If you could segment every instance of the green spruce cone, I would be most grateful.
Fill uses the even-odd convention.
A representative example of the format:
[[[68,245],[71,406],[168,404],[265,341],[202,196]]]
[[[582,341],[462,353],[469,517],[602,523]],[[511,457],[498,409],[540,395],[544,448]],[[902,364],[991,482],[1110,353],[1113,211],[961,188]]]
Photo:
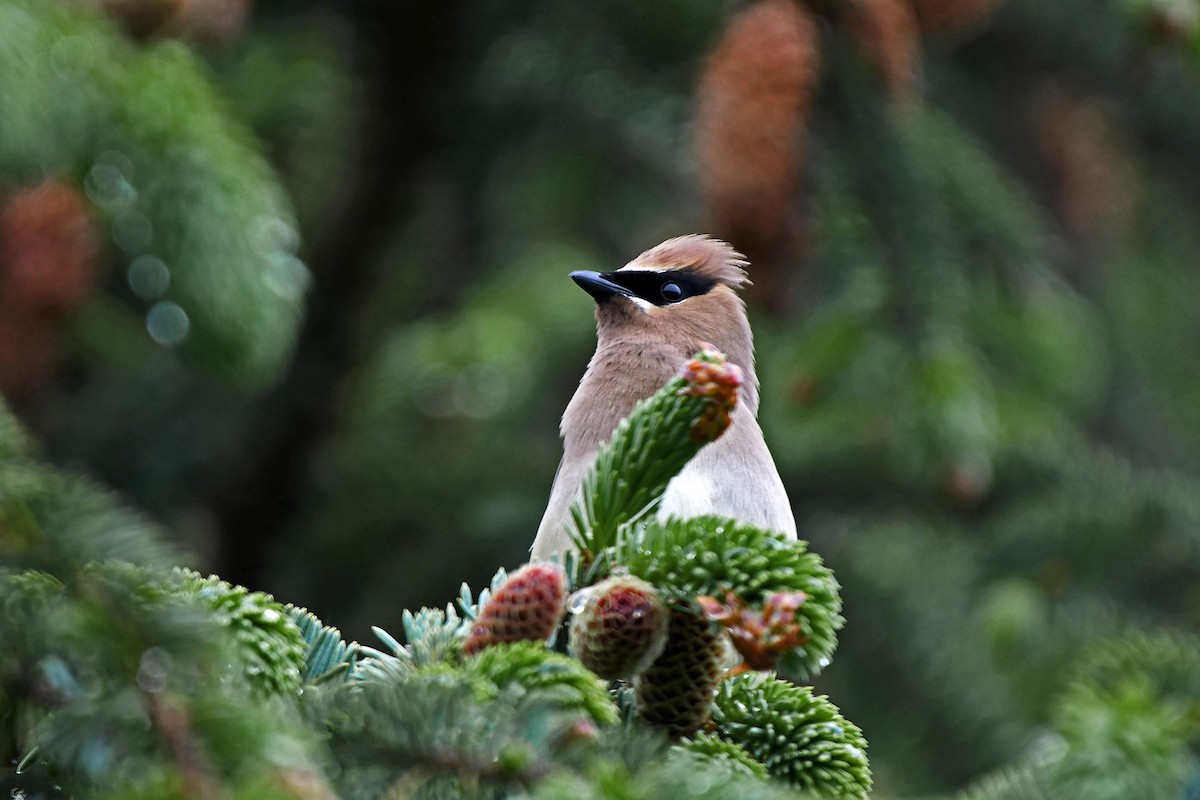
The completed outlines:
[[[668,484],[704,445],[716,439],[727,429],[742,380],[740,368],[726,362],[722,354],[708,346],[685,364],[682,373],[645,401],[640,401],[614,432],[611,440],[600,447],[594,466],[584,480],[580,499],[572,506],[572,539],[587,561],[615,543],[618,531],[623,524],[649,512],[660,501]]]
[[[653,585],[632,576],[614,576],[579,592],[572,601],[570,631],[570,651],[585,667],[606,680],[628,679],[644,670],[662,653],[667,637],[668,612],[657,591]]]
[[[546,641],[555,631],[563,615],[566,595],[566,578],[561,566],[549,563],[528,564],[509,575],[492,593],[480,611],[463,646],[464,655],[472,655],[493,644],[520,641]]]
[[[741,602],[761,611],[771,596],[782,593],[803,593],[804,599],[794,613],[800,645],[782,654],[781,670],[809,679],[825,667],[837,645],[836,633],[842,626],[840,587],[834,575],[817,554],[808,551],[805,541],[789,540],[777,533],[716,516],[704,516],[687,519],[651,520],[644,527],[624,536],[613,552],[613,562],[676,598],[713,597],[723,601],[731,591]]]
[[[860,798],[866,796],[871,787],[871,774],[866,754],[866,742],[859,728],[846,720],[826,697],[813,695],[811,688],[798,686],[770,675],[756,673],[742,675],[724,681],[717,692],[712,715],[719,736],[739,745],[765,766],[773,776],[799,787],[834,796]]]
[[[662,654],[644,671],[634,678],[634,704],[639,716],[648,723],[665,729],[675,736],[689,735],[700,729],[710,718],[714,692],[725,672],[724,645],[719,627],[705,618],[692,605],[674,605],[670,607],[667,641]]]

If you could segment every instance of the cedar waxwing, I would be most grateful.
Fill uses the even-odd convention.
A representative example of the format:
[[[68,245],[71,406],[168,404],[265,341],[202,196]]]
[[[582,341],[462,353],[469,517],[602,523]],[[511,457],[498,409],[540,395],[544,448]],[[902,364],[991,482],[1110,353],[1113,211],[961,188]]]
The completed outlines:
[[[719,439],[705,447],[668,486],[658,515],[688,517],[712,512],[796,537],[796,524],[786,493],[757,421],[758,383],[754,370],[752,337],[743,302],[736,292],[747,280],[744,258],[726,243],[699,234],[674,238],[650,249],[614,273],[574,272],[570,277],[595,299],[598,343],[576,393],[565,410],[560,427],[565,451],[552,487],[549,502],[532,547],[532,556],[545,559],[571,548],[568,530],[570,511],[600,443],[608,440],[618,423],[631,412],[635,403],[660,389],[705,342],[711,343],[744,371],[745,378],[731,426]]]

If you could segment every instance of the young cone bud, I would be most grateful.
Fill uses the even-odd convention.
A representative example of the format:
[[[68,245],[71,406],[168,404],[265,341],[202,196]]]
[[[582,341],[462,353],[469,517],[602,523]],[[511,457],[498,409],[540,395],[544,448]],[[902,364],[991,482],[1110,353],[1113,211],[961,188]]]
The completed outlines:
[[[491,645],[504,642],[529,641],[544,641],[552,635],[563,615],[565,603],[565,574],[560,566],[549,563],[533,563],[525,566],[510,575],[492,594],[481,610],[464,644],[463,653],[469,656]]]
[[[626,679],[646,669],[662,652],[666,641],[668,613],[654,586],[643,580],[630,576],[614,576],[580,592],[570,625],[570,647],[572,654],[594,673],[607,680]]]
[[[734,646],[744,660],[745,669],[766,670],[775,668],[784,654],[806,642],[807,638],[796,618],[796,612],[808,597],[802,592],[776,592],[767,597],[761,610],[752,607],[731,591],[726,593],[725,604],[712,597],[703,596],[695,599],[707,618],[724,625]]]
[[[719,627],[689,607],[671,607],[667,641],[662,654],[634,680],[635,706],[640,717],[650,724],[667,729],[673,735],[686,736],[700,729],[710,718],[714,693],[725,671],[725,650]]]

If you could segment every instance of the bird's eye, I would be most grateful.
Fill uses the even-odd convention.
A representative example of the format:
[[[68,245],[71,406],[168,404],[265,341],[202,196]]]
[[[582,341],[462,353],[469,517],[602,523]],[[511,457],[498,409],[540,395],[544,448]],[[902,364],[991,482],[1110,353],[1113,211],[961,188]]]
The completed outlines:
[[[677,283],[671,282],[666,282],[660,288],[660,294],[665,301],[672,303],[682,300],[684,294],[682,289]]]

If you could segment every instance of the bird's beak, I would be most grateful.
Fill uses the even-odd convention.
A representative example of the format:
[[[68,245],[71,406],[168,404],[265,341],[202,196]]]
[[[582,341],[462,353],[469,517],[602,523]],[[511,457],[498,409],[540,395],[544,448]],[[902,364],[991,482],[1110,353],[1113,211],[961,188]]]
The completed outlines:
[[[602,274],[592,271],[575,271],[569,274],[572,279],[598,302],[616,295],[628,297],[633,297],[633,292],[628,289],[605,278]]]

